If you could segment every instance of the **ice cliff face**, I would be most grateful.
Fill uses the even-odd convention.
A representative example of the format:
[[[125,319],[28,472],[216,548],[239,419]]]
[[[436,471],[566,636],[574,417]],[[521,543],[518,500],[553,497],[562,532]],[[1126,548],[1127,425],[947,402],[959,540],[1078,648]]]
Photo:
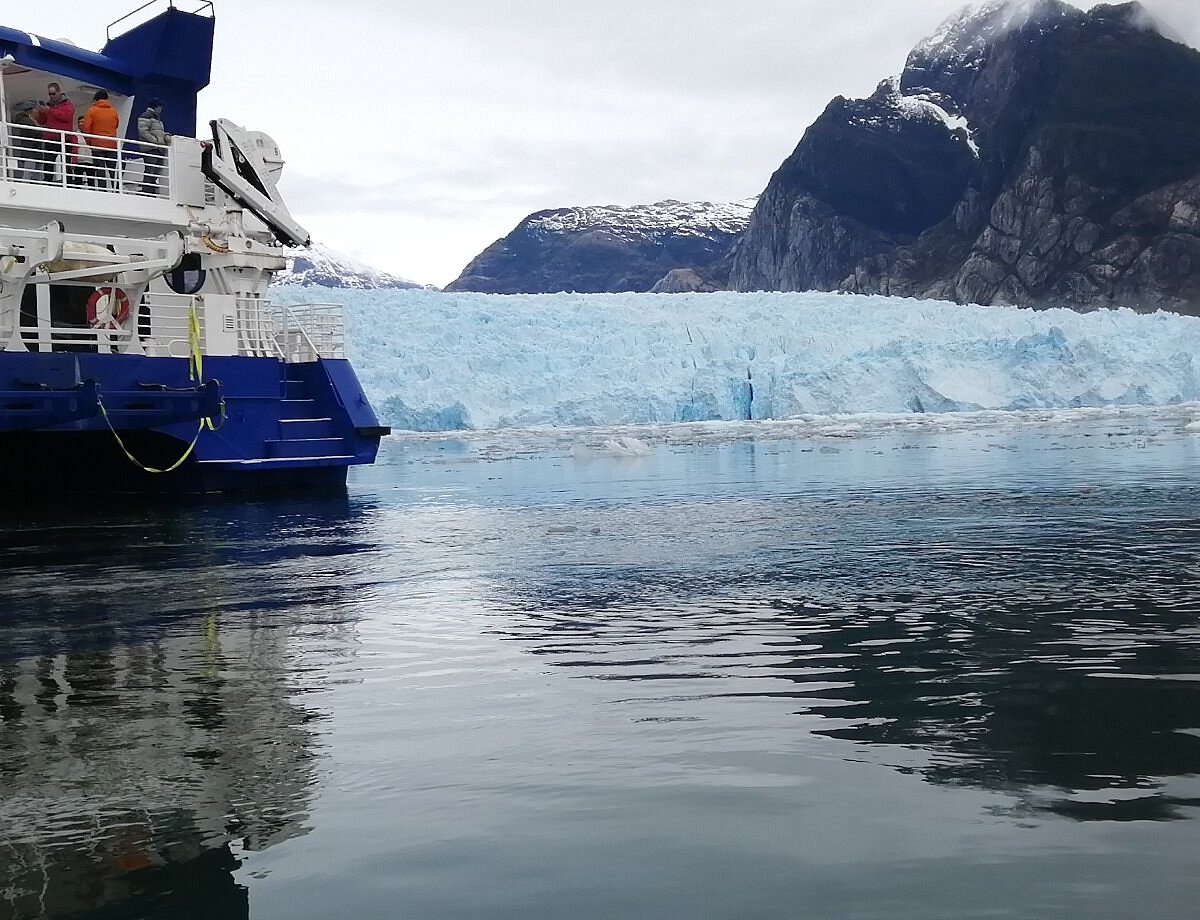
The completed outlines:
[[[723,286],[729,265],[721,263],[748,223],[753,201],[714,204],[667,200],[650,205],[577,207],[541,211],[528,216],[508,235],[477,256],[446,290],[494,293],[551,293],[567,291],[586,293],[647,292],[674,269],[689,269],[702,285],[713,281]]]
[[[346,305],[348,355],[382,422],[400,429],[423,430],[540,426],[579,426],[750,419],[787,419],[802,415],[877,412],[919,414],[971,411],[1162,405],[1200,401],[1200,318],[1168,314],[1140,315],[1128,310],[1076,311],[964,306],[943,302],[819,293],[740,293],[496,295],[469,293],[339,290],[328,297]],[[282,302],[299,302],[306,293],[296,289],[279,292]]]
[[[1141,5],[1099,6],[1086,13],[1057,0],[988,3],[951,16],[934,35],[914,48],[898,81],[885,81],[869,100],[834,99],[769,182],[733,255],[729,287],[740,290],[837,290],[939,298],[968,302],[1089,308],[1109,304],[1200,313],[1200,54],[1157,33]]]
[[[307,248],[288,251],[288,268],[277,276],[275,283],[290,286],[363,289],[402,289],[423,287],[418,283],[380,271],[320,244],[314,244]]]

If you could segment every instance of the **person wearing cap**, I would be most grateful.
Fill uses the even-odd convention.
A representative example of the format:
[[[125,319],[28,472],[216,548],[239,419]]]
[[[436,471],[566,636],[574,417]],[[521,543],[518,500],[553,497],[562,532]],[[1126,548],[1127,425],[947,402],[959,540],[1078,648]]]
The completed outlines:
[[[170,135],[166,134],[162,114],[164,105],[161,99],[153,98],[149,103],[145,111],[139,116],[137,125],[139,139],[143,144],[143,160],[144,166],[142,186],[142,193],[149,195],[157,195],[159,178],[163,173],[167,155],[166,148],[170,141]]]
[[[44,146],[38,121],[35,114],[39,106],[37,102],[32,100],[24,100],[13,106],[13,114],[10,120],[10,138],[18,166],[18,178],[35,181],[44,170],[43,152]]]
[[[104,175],[111,184],[117,177],[117,134],[120,120],[119,115],[108,100],[108,93],[102,89],[96,91],[93,97],[93,104],[84,115],[82,128],[92,152],[94,165],[98,174]]]

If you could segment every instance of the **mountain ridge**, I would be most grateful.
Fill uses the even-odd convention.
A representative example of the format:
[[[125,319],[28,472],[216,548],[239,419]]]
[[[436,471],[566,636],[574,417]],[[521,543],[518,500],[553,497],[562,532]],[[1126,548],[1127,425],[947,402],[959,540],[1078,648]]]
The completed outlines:
[[[687,202],[669,199],[650,204],[629,206],[611,205],[546,209],[527,216],[512,231],[479,254],[445,290],[493,293],[608,293],[649,290],[673,269],[687,268],[706,279],[717,276],[722,287],[729,267],[722,263],[749,221],[753,198],[730,203]]]

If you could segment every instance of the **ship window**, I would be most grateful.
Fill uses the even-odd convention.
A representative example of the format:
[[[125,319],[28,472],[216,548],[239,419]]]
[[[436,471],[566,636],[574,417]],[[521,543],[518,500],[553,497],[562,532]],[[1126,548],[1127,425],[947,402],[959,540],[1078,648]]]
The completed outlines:
[[[178,267],[164,276],[167,284],[175,293],[187,295],[194,295],[202,289],[205,281],[206,271],[200,267],[200,259],[198,254],[190,253],[184,255]]]

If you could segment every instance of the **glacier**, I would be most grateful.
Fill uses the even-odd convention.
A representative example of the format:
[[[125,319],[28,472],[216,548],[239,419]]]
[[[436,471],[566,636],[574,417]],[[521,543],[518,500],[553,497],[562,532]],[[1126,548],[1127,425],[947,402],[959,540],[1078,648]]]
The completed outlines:
[[[1084,313],[826,293],[598,294],[499,295],[412,290],[327,290],[319,298],[345,305],[349,356],[383,423],[408,431],[635,425],[722,420],[758,420],[879,413],[917,414],[1176,405],[1200,400],[1200,381],[1194,356],[1200,353],[1200,318],[1120,309]],[[311,301],[311,290],[283,287],[273,293],[278,303]]]

